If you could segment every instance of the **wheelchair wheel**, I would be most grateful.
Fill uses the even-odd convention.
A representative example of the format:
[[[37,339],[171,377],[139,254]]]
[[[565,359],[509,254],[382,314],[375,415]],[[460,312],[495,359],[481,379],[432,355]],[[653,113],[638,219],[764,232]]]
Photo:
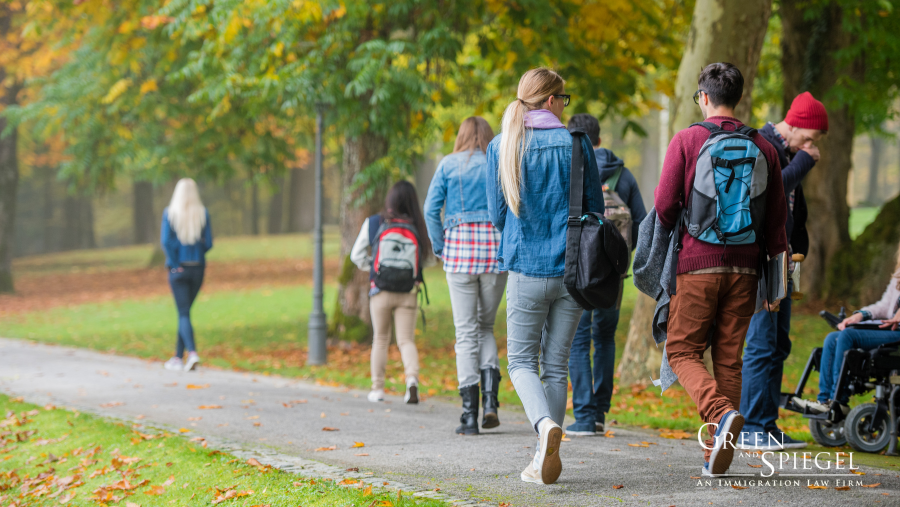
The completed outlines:
[[[816,419],[809,419],[809,427],[811,435],[815,442],[824,447],[837,447],[845,445],[847,442],[844,425],[841,423],[832,423],[828,421]]]
[[[880,451],[888,445],[890,438],[890,432],[887,419],[882,420],[874,430],[870,432],[865,430],[869,425],[876,412],[876,404],[868,403],[853,408],[846,418],[844,432],[851,447],[858,451],[873,453]]]

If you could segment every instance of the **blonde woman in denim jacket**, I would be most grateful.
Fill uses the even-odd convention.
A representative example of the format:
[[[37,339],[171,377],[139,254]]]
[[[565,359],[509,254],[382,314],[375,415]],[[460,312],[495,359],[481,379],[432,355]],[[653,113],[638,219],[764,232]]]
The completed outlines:
[[[565,81],[551,69],[539,68],[526,72],[519,81],[516,100],[507,107],[502,120],[502,133],[493,139],[487,150],[488,167],[487,188],[489,218],[502,235],[498,256],[501,268],[510,272],[507,290],[507,331],[508,373],[539,439],[534,458],[520,475],[523,481],[549,485],[557,480],[562,468],[559,452],[567,395],[569,349],[583,310],[568,293],[563,283],[573,137],[559,120],[569,99],[564,90]],[[599,172],[584,170],[584,211],[603,213],[604,206]],[[580,136],[586,167],[596,167],[593,150],[586,136]]]
[[[500,270],[496,257],[501,234],[490,222],[487,209],[486,182],[487,166],[485,153],[489,142],[494,136],[490,125],[482,117],[470,117],[462,122],[452,153],[442,159],[431,182],[424,205],[426,222],[434,253],[442,258],[449,288],[456,334],[455,348],[460,396],[462,400],[463,412],[455,432],[462,435],[475,435],[479,433],[478,423],[479,379],[483,406],[482,429],[499,427],[497,391],[501,377],[494,328],[496,314],[506,286],[507,273]],[[445,216],[441,221],[442,208]]]

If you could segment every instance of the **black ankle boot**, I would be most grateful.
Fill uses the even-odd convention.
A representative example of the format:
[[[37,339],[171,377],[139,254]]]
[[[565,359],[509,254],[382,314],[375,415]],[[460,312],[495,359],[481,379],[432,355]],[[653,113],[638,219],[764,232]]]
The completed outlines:
[[[500,370],[495,368],[481,369],[481,380],[483,411],[483,415],[482,428],[488,429],[499,426],[498,409],[499,405],[498,398],[498,385],[501,378]]]
[[[477,420],[478,416],[478,405],[479,385],[472,385],[460,389],[460,393],[462,400],[463,413],[460,418],[461,425],[455,429],[457,434],[466,435],[477,435],[479,432]]]

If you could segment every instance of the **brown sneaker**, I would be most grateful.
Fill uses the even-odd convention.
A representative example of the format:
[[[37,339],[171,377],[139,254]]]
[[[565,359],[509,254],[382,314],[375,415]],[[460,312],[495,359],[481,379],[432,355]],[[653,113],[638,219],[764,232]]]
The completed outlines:
[[[521,472],[520,477],[522,481],[527,482],[538,484],[543,484],[540,473],[534,467],[532,462],[529,462],[528,466]]]
[[[547,417],[541,425],[539,454],[541,479],[544,484],[551,484],[555,483],[561,473],[562,467],[559,453],[559,449],[563,433],[561,428]]]

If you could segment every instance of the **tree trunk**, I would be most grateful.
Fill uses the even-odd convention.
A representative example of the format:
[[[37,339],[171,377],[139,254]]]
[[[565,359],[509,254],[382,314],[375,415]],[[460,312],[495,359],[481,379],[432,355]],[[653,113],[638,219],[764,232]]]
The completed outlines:
[[[900,196],[885,203],[875,220],[852,242],[837,252],[828,266],[828,289],[824,296],[836,307],[840,305],[853,309],[878,301],[884,290],[887,274],[895,272],[898,244],[900,240]],[[802,271],[802,283],[806,286],[805,266]]]
[[[850,243],[849,228],[849,209],[847,201],[848,177],[851,169],[855,119],[848,108],[827,99],[829,91],[841,76],[862,80],[861,64],[857,61],[847,67],[840,66],[833,55],[848,47],[851,42],[849,35],[840,28],[843,22],[842,7],[835,1],[830,2],[820,15],[810,20],[805,17],[808,2],[801,0],[783,0],[780,9],[783,29],[782,40],[782,70],[784,78],[783,110],[788,111],[791,102],[800,92],[809,91],[817,98],[823,101],[829,117],[829,132],[820,145],[821,157],[814,170],[804,179],[803,188],[809,211],[807,226],[810,240],[810,250],[803,267],[804,292],[821,297],[830,291],[826,282],[827,267],[836,253]]]
[[[93,222],[93,209],[90,197],[68,194],[64,203],[65,227],[63,232],[61,250],[87,249],[96,247]]]
[[[880,171],[881,157],[884,146],[884,141],[880,136],[872,134],[870,137],[870,154],[868,180],[868,185],[866,203],[870,206],[879,206],[882,202],[879,177]]]
[[[57,235],[54,218],[54,211],[55,205],[54,191],[56,178],[54,169],[48,167],[44,167],[38,172],[41,176],[42,184],[42,253],[49,253],[57,250],[59,241],[54,241]]]
[[[648,135],[641,140],[641,161],[639,178],[641,195],[646,208],[649,209],[653,206],[654,192],[660,178],[660,132],[661,128],[660,119],[660,111],[655,109],[650,111],[644,126]]]
[[[278,177],[273,184],[273,190],[269,205],[267,225],[267,234],[282,234],[282,221],[284,194],[283,190],[285,177]]]
[[[656,301],[643,293],[639,293],[629,327],[628,339],[621,357],[618,370],[620,387],[630,386],[634,384],[647,384],[651,378],[658,378],[662,357],[662,348],[657,346],[652,336],[651,327]]]
[[[251,235],[260,235],[259,220],[260,215],[259,204],[259,189],[258,184],[254,179],[251,183],[251,208],[250,213],[251,217]]]
[[[350,341],[363,341],[370,336],[370,317],[368,305],[368,294],[369,284],[368,273],[357,269],[349,259],[349,253],[365,219],[380,210],[383,199],[385,182],[375,183],[375,188],[369,188],[352,190],[356,176],[369,165],[386,154],[389,146],[385,140],[375,135],[366,133],[358,137],[345,139],[343,150],[343,162],[341,214],[341,256],[343,260],[341,272],[339,276],[339,290],[329,329],[329,335]],[[361,203],[356,202],[363,197],[365,191],[365,200]]]
[[[12,265],[15,215],[19,173],[17,162],[17,130],[13,129],[8,135],[0,138],[0,293],[10,293],[14,291],[12,272]],[[8,105],[15,95],[18,90],[8,90],[3,104]],[[7,121],[5,117],[0,116],[0,133],[7,127]],[[0,68],[0,83],[4,72]]]
[[[133,181],[133,206],[134,244],[146,244],[155,242],[155,217],[153,209],[153,183],[146,181]]]
[[[315,204],[315,176],[314,169],[310,163],[306,167],[291,169],[288,226],[288,232],[310,232],[314,226]]]
[[[671,114],[672,122],[670,127],[674,132],[686,128],[692,123],[702,120],[701,110],[691,99],[698,87],[699,72],[708,64],[718,62],[729,62],[739,67],[744,79],[744,95],[736,110],[736,117],[749,122],[752,104],[751,93],[771,11],[771,0],[746,0],[738,2],[731,0],[697,0],[686,47],[679,68]]]
[[[750,99],[757,66],[771,11],[771,0],[758,0],[738,2],[727,0],[697,0],[687,45],[680,65],[676,87],[676,97],[670,104],[670,132],[687,128],[691,123],[702,120],[700,109],[693,101],[692,97],[697,88],[698,73],[709,63],[727,61],[737,66],[745,77],[744,94],[736,112],[738,118],[749,118],[751,103]],[[651,335],[650,325],[655,307],[653,299],[642,294],[635,305],[624,354],[620,362],[619,371],[621,385],[628,385],[627,380],[640,382],[647,378],[651,367],[656,369],[654,377],[658,377],[658,366],[661,361],[661,350],[657,350]]]

